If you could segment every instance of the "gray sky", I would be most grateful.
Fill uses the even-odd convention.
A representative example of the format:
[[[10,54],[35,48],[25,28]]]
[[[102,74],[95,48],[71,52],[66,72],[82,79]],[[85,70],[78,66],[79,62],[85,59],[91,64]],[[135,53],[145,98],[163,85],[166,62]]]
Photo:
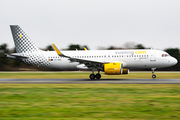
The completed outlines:
[[[66,48],[70,44],[74,44],[87,45],[91,49],[96,49],[99,47],[97,46],[106,47],[113,45],[113,46],[122,47],[125,43],[129,42],[140,43],[147,47],[151,47],[157,49],[162,49],[170,47],[175,47],[180,48],[180,0],[88,0],[90,1],[84,0],[0,0],[0,44],[7,43],[10,48],[14,48],[14,43],[12,37],[9,25],[19,25],[34,42],[38,47],[43,48],[50,44],[55,43],[57,47],[61,49]]]

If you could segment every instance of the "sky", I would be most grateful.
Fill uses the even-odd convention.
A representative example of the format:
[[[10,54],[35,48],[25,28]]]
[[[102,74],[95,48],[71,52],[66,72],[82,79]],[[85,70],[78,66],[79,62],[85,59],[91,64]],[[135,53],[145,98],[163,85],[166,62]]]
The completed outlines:
[[[156,49],[176,48],[180,48],[180,0],[0,0],[0,44],[7,43],[9,48],[13,48],[14,44],[12,36],[9,25],[19,25],[39,48],[44,48],[48,45],[55,44],[59,49],[63,49],[68,47],[68,45],[73,44],[87,45],[89,49],[97,49],[100,47],[107,47],[111,46],[122,47],[127,43],[142,44],[146,47],[150,47]]]

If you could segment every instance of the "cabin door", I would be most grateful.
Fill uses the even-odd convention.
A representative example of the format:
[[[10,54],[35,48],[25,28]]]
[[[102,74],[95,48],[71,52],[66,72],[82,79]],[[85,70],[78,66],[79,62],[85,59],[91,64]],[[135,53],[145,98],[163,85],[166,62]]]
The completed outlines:
[[[156,54],[155,50],[151,50],[150,59],[150,61],[156,61]]]

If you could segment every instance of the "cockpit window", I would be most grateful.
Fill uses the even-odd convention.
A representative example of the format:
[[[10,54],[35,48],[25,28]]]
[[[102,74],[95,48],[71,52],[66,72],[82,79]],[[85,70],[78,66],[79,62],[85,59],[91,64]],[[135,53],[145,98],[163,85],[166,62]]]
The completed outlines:
[[[167,57],[171,55],[168,54],[162,54],[162,57]]]

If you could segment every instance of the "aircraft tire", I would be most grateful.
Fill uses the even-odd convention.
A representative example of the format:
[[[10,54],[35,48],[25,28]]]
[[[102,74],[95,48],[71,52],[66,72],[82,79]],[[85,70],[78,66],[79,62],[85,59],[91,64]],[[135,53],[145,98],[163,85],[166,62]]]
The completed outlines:
[[[89,78],[92,80],[94,80],[96,76],[94,74],[90,74]]]
[[[101,74],[96,74],[96,77],[95,75],[96,79],[100,79],[101,78]]]
[[[156,75],[152,75],[152,78],[155,79],[156,77]]]

